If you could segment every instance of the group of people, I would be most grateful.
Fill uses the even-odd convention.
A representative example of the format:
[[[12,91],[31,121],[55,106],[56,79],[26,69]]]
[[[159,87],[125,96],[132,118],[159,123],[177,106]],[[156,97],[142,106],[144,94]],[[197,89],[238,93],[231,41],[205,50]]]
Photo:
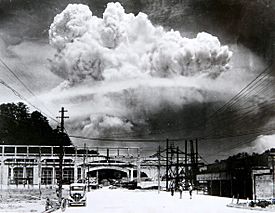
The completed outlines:
[[[182,199],[182,193],[184,189],[184,184],[183,182],[179,182],[178,185],[177,189],[180,193],[180,199]],[[171,196],[174,196],[174,193],[176,189],[175,182],[173,181],[171,181],[170,186]],[[193,189],[192,184],[188,184],[188,189],[190,197],[190,199],[192,199],[192,195]]]

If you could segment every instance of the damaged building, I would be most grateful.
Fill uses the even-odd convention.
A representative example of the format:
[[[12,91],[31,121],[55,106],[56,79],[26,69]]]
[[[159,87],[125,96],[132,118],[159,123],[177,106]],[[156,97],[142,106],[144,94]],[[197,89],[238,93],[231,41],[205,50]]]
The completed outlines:
[[[242,153],[232,156],[225,160],[219,161],[208,165],[201,168],[199,174],[197,174],[196,178],[199,184],[204,187],[207,191],[209,195],[240,198],[247,199],[247,198],[256,200],[259,199],[269,199],[274,197],[275,190],[274,189],[274,164],[275,148],[267,151],[262,154],[255,154],[249,155],[246,153]]]

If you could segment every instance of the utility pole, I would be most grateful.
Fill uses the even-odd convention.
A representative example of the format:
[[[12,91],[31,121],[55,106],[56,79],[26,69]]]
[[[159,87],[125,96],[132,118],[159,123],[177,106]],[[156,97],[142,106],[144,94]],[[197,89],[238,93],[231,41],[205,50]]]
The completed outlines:
[[[109,160],[109,148],[107,148],[107,152],[106,157],[108,163]]]
[[[89,155],[89,150],[87,146],[86,149],[86,153],[85,151],[86,155],[87,163],[88,164],[87,177],[88,190],[90,193],[90,186],[89,188],[90,184],[90,180],[89,173],[90,168],[89,161],[89,157],[88,153]]]
[[[188,143],[186,139],[185,142],[185,189],[187,189],[188,183],[189,174],[188,173],[188,167],[187,162],[188,152],[187,154],[188,150]]]
[[[160,169],[161,165],[160,165],[161,151],[160,145],[159,144],[158,151],[158,195],[160,192]]]
[[[194,181],[195,174],[195,170],[194,172],[195,168],[195,160],[194,145],[193,140],[190,140],[190,149],[191,157],[190,155],[191,159],[191,184],[194,184],[195,180]]]
[[[42,168],[41,163],[41,147],[39,147],[39,151],[38,164],[38,180],[39,194],[39,198],[41,199],[42,192],[41,191],[41,175],[42,171],[40,170],[42,170],[41,166]]]
[[[178,189],[179,179],[179,148],[177,145],[176,158],[177,162],[176,163],[176,178],[175,185],[176,189]]]
[[[168,186],[168,168],[169,170],[168,166],[169,158],[168,160],[169,156],[169,140],[167,137],[166,142],[166,191],[169,191]]]
[[[82,174],[82,178],[86,180],[85,173],[86,173],[85,169],[86,171],[86,143],[84,143],[84,147],[83,160],[83,167]]]
[[[195,144],[195,158],[196,160],[195,159],[196,165],[197,167],[198,165],[198,140],[196,137]]]
[[[59,181],[58,185],[59,197],[59,202],[61,205],[62,197],[62,190],[63,172],[63,165],[64,149],[63,145],[64,139],[64,134],[65,130],[64,125],[64,119],[69,117],[64,115],[66,111],[67,113],[68,111],[63,108],[65,107],[62,107],[60,112],[61,114],[61,116],[56,118],[60,118],[61,120],[61,124],[60,129],[62,136],[60,145],[59,162]]]

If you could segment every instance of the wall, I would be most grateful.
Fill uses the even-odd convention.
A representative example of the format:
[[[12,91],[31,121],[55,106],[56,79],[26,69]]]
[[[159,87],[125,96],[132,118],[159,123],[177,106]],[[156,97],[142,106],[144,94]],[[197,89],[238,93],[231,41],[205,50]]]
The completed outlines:
[[[271,174],[262,174],[264,175],[259,175],[255,176],[255,189],[256,199],[269,199],[273,197],[273,178]]]

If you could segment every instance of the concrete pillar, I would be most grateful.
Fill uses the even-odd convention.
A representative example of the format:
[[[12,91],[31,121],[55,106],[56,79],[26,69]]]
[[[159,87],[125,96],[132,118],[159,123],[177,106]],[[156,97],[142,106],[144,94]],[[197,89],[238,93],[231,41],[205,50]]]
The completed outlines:
[[[99,183],[99,173],[98,175],[99,171],[97,169],[96,174],[96,179],[98,185]]]
[[[33,183],[34,185],[38,185],[39,181],[38,182],[39,178],[38,165],[37,165],[33,167],[33,174],[34,178]]]
[[[78,174],[78,170],[76,162],[74,164],[74,182],[77,182]]]
[[[83,165],[81,168],[81,179],[85,179],[85,169]]]
[[[8,181],[9,179],[8,175],[9,171],[9,167],[5,165],[3,165],[3,170],[0,172],[2,172],[1,175],[3,179],[2,179],[3,181],[3,185],[8,185]]]
[[[10,172],[11,176],[10,174],[10,180],[13,180],[14,178],[14,167],[12,165],[10,168],[11,170],[11,174]]]
[[[53,169],[52,178],[52,186],[55,186],[56,182],[56,169],[54,165]]]
[[[3,178],[4,174],[4,159],[3,152],[3,148],[2,146],[2,150],[1,165],[1,190],[3,185],[4,179],[3,180],[4,176]]]
[[[24,165],[23,168],[23,183],[25,188],[26,180],[26,176],[27,178],[26,171],[26,165]]]
[[[26,166],[24,164],[23,169],[23,178],[26,178],[27,174],[26,176]]]
[[[130,181],[133,181],[134,177],[134,169],[132,167],[130,170]]]
[[[275,196],[275,175],[274,168],[275,170],[274,160],[274,156],[273,155],[271,156],[272,162],[272,172],[271,170],[272,174],[272,184],[273,190],[272,188],[273,195],[273,199]]]

